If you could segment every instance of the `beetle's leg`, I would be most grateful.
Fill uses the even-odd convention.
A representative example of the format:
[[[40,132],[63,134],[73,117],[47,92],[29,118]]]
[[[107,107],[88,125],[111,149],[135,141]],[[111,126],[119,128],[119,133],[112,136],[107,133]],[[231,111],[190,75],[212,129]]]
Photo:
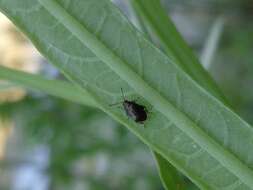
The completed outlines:
[[[152,109],[153,111],[153,106],[149,109],[147,109],[144,105],[144,111],[148,113],[149,114],[153,113],[153,112]]]
[[[146,113],[150,113],[150,112],[144,105],[143,108],[144,106],[144,110]]]

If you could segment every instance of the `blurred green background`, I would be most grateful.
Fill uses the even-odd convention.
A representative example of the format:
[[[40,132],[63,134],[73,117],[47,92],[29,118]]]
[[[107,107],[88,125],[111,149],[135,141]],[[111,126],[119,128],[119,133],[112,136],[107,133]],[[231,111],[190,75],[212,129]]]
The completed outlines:
[[[94,190],[163,190],[156,167],[156,164],[149,149],[124,127],[118,124],[103,113],[97,110],[60,99],[55,98],[36,91],[26,91],[1,80],[0,83],[0,190],[7,190]],[[210,33],[218,20],[222,19],[223,23],[219,31],[219,36],[208,69],[230,102],[235,111],[253,125],[253,27],[252,23],[253,15],[253,0],[162,0],[163,4],[182,35],[200,58],[203,52]],[[0,64],[13,68],[36,73],[40,73],[50,78],[65,79],[56,69],[51,66],[36,52],[28,41],[1,14],[0,21],[0,49],[1,57]],[[136,24],[136,20],[128,0],[113,0],[132,22]],[[189,189],[198,189],[185,178],[184,178]]]

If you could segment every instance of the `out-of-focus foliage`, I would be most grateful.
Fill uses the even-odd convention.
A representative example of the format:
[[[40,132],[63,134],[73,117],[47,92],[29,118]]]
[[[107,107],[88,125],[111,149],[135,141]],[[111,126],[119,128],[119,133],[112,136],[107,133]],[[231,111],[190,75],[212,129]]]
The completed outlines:
[[[49,150],[49,157],[50,163],[45,172],[51,177],[50,189],[74,189],[77,185],[91,189],[151,189],[161,189],[161,185],[158,178],[152,158],[149,153],[149,150],[124,128],[117,124],[104,114],[95,110],[64,101],[44,96],[35,97],[28,97],[21,102],[2,105],[1,110],[3,113],[11,115],[15,118],[16,127],[22,132],[23,146],[31,148],[40,144],[46,145]],[[16,143],[15,146],[21,146]],[[21,160],[25,158],[21,156]]]
[[[7,18],[7,17],[0,13],[0,55],[1,53],[0,65],[15,69],[24,71],[33,72],[33,73],[38,72],[39,68],[39,64],[33,63],[38,59],[38,54],[34,47],[28,42],[25,38]],[[17,86],[6,81],[0,80],[0,105],[4,102],[14,102],[22,100],[26,94],[25,90]],[[6,147],[7,141],[11,134],[14,128],[13,121],[7,116],[0,115],[0,162],[6,157]],[[9,187],[7,188],[5,183],[9,177],[3,173],[0,177],[0,188],[9,189]]]
[[[233,104],[236,111],[249,122],[253,124],[253,116],[252,118],[253,110],[253,90],[252,86],[253,82],[253,53],[252,55],[253,46],[252,42],[253,38],[253,25],[248,22],[236,22],[230,21],[225,30],[226,35],[225,35],[221,42],[221,46],[219,49],[217,56],[211,69],[211,72],[215,78],[216,78],[224,92],[229,95],[228,97]]]
[[[4,118],[0,118],[0,160],[4,159],[6,144],[8,138],[13,128],[13,123],[9,119],[2,117]]]

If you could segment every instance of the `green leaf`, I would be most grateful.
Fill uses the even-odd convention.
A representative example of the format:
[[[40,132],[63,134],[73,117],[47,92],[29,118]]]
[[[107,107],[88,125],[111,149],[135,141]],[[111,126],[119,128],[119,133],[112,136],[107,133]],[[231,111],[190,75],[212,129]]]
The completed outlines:
[[[24,72],[11,69],[1,66],[0,67],[0,78],[3,79],[10,81],[15,84],[15,86],[19,85],[25,88],[36,90],[38,90],[44,93],[58,97],[63,98],[67,100],[74,101],[77,103],[80,103],[84,105],[95,107],[97,107],[96,103],[90,97],[86,92],[86,91],[80,89],[67,82],[56,80],[50,80],[38,75],[26,73]]]
[[[37,1],[33,0],[0,0],[0,7],[28,36],[42,53],[55,65],[63,71],[68,78],[81,87],[91,96],[104,111],[126,126],[148,145],[168,160],[182,172],[203,189],[250,189],[253,185],[252,162],[252,128],[235,114],[196,83],[171,60],[144,38],[142,34],[136,31],[115,7],[108,0],[92,0],[74,1],[60,0],[56,1],[46,0]],[[127,118],[123,110],[108,106],[114,102],[122,101],[120,86],[124,89],[125,95],[130,99],[140,95],[142,99],[138,101],[149,108],[153,107],[148,119],[145,123],[145,128]]]
[[[171,164],[161,156],[157,153],[153,152],[155,158],[157,162],[158,167],[160,176],[161,179],[165,189],[168,190],[181,190],[186,189],[185,186],[184,182],[182,177],[179,176],[179,174]]]

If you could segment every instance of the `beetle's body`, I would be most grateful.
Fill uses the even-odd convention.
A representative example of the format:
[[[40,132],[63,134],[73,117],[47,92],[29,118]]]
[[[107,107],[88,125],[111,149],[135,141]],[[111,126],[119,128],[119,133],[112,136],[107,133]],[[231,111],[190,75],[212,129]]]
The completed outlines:
[[[139,123],[143,123],[147,118],[147,114],[145,106],[140,105],[133,101],[125,100],[124,100],[122,104],[126,113],[128,117],[132,119],[136,122]]]
[[[147,112],[148,114],[146,107],[137,103],[134,101],[127,100],[124,95],[122,88],[121,89],[122,96],[124,101],[118,103],[112,104],[111,105],[111,106],[116,105],[120,103],[121,103],[127,116],[133,120],[137,123],[143,124],[147,119],[148,115]]]

